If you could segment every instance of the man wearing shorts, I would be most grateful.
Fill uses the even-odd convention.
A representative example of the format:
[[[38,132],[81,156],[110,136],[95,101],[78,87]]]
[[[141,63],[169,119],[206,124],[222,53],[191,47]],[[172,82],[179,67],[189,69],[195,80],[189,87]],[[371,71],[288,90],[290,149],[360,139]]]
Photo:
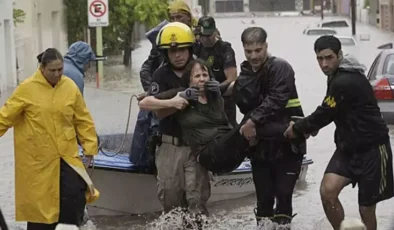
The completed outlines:
[[[377,230],[376,211],[376,203],[392,198],[394,194],[393,183],[392,154],[387,126],[382,118],[372,86],[364,75],[364,67],[353,58],[342,54],[340,41],[336,37],[325,35],[316,40],[314,47],[318,62],[324,74],[328,76],[326,95],[321,105],[309,116],[295,123],[291,123],[285,134],[288,138],[292,138],[313,133],[333,122],[336,126],[335,137],[336,149],[326,169],[321,185],[320,192],[324,210],[328,219],[335,230],[339,230],[341,222],[344,218],[344,210],[338,198],[339,194],[344,187],[350,184],[354,187],[357,183],[359,188],[358,198],[360,215],[368,230]]]

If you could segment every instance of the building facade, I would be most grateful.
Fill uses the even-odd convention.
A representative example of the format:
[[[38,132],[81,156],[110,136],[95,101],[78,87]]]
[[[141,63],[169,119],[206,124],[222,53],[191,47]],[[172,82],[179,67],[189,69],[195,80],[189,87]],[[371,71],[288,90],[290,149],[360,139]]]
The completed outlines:
[[[13,9],[13,4],[12,0],[0,0],[0,92],[2,92],[9,87],[15,87],[17,83],[16,70],[15,42],[14,37]]]
[[[37,68],[38,64],[36,56],[40,53],[51,47],[56,48],[63,54],[67,51],[68,46],[67,37],[67,29],[64,20],[64,6],[62,0],[14,0],[14,7],[23,10],[26,14],[24,22],[17,25],[15,31],[16,54],[18,71],[17,70],[18,82],[22,81],[32,74]]]

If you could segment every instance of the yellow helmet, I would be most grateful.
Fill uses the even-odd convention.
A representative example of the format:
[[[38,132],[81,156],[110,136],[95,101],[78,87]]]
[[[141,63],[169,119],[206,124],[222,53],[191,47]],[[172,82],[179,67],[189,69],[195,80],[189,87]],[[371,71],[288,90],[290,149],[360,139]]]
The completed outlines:
[[[195,42],[195,38],[193,33],[190,27],[185,24],[178,22],[173,22],[166,25],[160,30],[158,35],[156,39],[156,43],[158,47],[158,48],[163,49],[178,48],[187,47],[191,47],[194,42]]]

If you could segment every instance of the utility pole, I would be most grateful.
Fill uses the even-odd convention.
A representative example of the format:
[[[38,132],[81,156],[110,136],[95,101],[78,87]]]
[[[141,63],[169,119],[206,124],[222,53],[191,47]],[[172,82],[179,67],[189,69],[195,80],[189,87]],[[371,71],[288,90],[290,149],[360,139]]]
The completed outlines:
[[[321,8],[320,6],[321,10],[321,20],[325,19],[324,18],[324,7],[325,3],[324,5],[324,0],[320,0],[321,2]]]
[[[351,18],[352,30],[352,34],[353,36],[356,35],[356,0],[351,0]]]

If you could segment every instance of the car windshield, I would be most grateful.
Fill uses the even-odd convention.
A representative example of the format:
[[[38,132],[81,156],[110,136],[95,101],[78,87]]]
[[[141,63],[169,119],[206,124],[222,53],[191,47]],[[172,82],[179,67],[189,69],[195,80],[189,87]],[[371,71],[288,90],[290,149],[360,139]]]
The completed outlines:
[[[325,22],[321,24],[321,27],[332,27],[330,28],[335,27],[349,27],[348,23],[344,20],[340,20],[342,21],[337,21]]]
[[[394,75],[394,54],[391,54],[387,56],[385,61],[384,70],[383,74]]]
[[[351,38],[338,38],[340,41],[342,46],[352,46],[356,45],[354,40]]]
[[[307,35],[331,35],[336,34],[336,31],[335,30],[321,29],[310,29],[309,31],[308,29]]]

